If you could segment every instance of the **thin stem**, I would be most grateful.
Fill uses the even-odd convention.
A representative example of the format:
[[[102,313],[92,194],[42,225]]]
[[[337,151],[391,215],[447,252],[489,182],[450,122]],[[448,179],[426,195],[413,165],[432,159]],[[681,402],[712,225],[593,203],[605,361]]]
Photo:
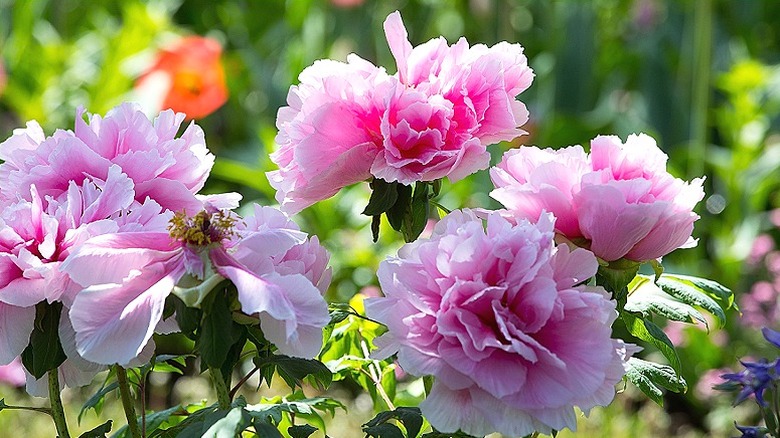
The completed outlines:
[[[256,366],[247,374],[231,389],[229,393],[229,397],[232,399],[243,384],[247,382],[249,378],[253,375],[258,371],[260,367]]]
[[[218,403],[220,409],[227,410],[231,408],[231,397],[225,380],[220,369],[215,367],[209,367],[209,373],[217,395]]]
[[[124,409],[129,431],[133,438],[141,438],[142,436],[138,426],[137,418],[128,380],[126,369],[118,365],[114,365],[114,370],[116,374],[121,398]]]
[[[382,386],[381,377],[381,371],[376,361],[373,361],[368,364],[368,371],[361,369],[360,371],[367,375],[372,380],[375,385],[377,392],[386,404],[390,410],[395,410],[394,404]],[[368,347],[365,340],[361,338],[360,344],[365,358],[368,359],[370,358]]]
[[[59,438],[70,438],[62,402],[60,395],[60,389],[58,373],[58,369],[48,371],[48,381],[49,397],[51,408],[51,415],[54,421]]]
[[[3,405],[1,410],[23,410],[37,412],[51,416],[52,416],[52,410],[49,408],[30,407],[24,406],[7,405]]]

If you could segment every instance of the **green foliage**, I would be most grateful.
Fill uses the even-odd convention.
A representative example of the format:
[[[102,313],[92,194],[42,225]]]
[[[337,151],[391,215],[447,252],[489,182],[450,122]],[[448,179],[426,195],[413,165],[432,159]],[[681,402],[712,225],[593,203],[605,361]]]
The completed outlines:
[[[398,407],[394,410],[381,412],[371,420],[363,425],[363,429],[367,436],[379,438],[415,438],[420,434],[423,423],[423,418],[419,408]],[[396,425],[387,422],[391,420],[396,420],[403,426],[405,433]]]
[[[625,306],[625,310],[640,314],[646,319],[655,314],[669,320],[690,323],[700,322],[707,325],[707,321],[697,308],[703,309],[715,317],[718,327],[724,327],[726,320],[725,310],[733,306],[733,295],[729,290],[714,282],[694,277],[662,274],[656,281],[654,277],[638,275],[630,284],[628,300]]]
[[[672,368],[668,366],[646,361],[636,358],[630,358],[628,361],[628,370],[625,377],[642,391],[642,392],[659,405],[663,406],[663,393],[661,389],[662,387],[674,392],[685,392],[687,389],[687,384],[683,378]]]
[[[65,361],[66,356],[60,343],[59,334],[59,323],[63,305],[59,302],[51,303],[41,302],[36,305],[36,312],[34,328],[30,336],[30,342],[21,355],[24,366],[36,379],[40,379],[49,371],[55,369]]]
[[[100,415],[105,401],[105,396],[118,388],[118,382],[113,382],[109,384],[105,384],[83,404],[78,416],[79,423],[81,422],[84,414],[90,409],[94,409],[97,415]]]
[[[331,326],[326,329],[326,333],[330,334],[324,345],[319,358],[333,374],[333,380],[349,379],[354,381],[369,393],[377,410],[392,409],[386,399],[392,402],[395,397],[396,391],[395,365],[389,360],[377,360],[370,357],[373,339],[381,334],[385,330],[382,326],[368,319],[361,314],[362,302],[360,297],[356,297],[348,305],[332,306],[331,315]]]
[[[107,434],[111,431],[112,425],[112,420],[109,420],[104,423],[80,435],[79,438],[107,438]]]
[[[255,364],[259,369],[261,375],[266,382],[270,386],[274,374],[279,375],[291,389],[302,386],[304,379],[322,390],[326,389],[332,382],[332,373],[324,364],[317,360],[291,357],[283,355],[270,355],[268,356],[257,356],[253,359]]]

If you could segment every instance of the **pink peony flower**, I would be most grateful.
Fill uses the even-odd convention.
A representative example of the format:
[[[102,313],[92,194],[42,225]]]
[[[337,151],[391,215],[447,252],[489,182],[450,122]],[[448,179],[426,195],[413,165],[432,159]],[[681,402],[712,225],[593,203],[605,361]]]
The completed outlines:
[[[5,161],[0,167],[0,199],[13,203],[20,195],[30,202],[30,188],[35,185],[41,197],[50,196],[56,198],[67,191],[71,181],[81,182],[86,177],[104,180],[108,177],[108,169],[115,164],[132,180],[136,199],[142,203],[148,196],[164,208],[173,211],[187,210],[194,214],[201,207],[194,195],[203,187],[215,158],[207,151],[202,129],[191,123],[180,137],[175,137],[185,116],[164,110],[154,121],[148,120],[138,105],[126,103],[113,109],[103,118],[97,115],[89,116],[89,123],[85,122],[83,109],[77,110],[75,132],[58,130],[50,137],[46,137],[37,122],[28,122],[26,129],[15,130],[14,135],[0,145],[0,159]]]
[[[67,307],[71,304],[75,295],[81,288],[59,269],[61,264],[75,248],[92,237],[102,234],[160,226],[164,228],[168,218],[160,215],[161,207],[149,199],[143,205],[134,200],[131,180],[119,171],[119,166],[111,166],[106,181],[85,179],[80,186],[71,180],[67,191],[56,198],[41,199],[35,185],[31,189],[31,201],[21,200],[7,207],[0,212],[0,304],[0,328],[5,340],[0,346],[0,364],[7,363],[20,354],[28,343],[35,316],[35,305],[42,301],[62,301]]]
[[[221,200],[208,199],[204,209],[193,218],[179,213],[172,218],[169,231],[143,231],[100,235],[82,244],[63,264],[61,269],[84,288],[76,297],[70,311],[78,352],[87,359],[103,364],[124,363],[136,357],[148,343],[155,328],[160,322],[165,300],[183,276],[188,275],[204,281],[201,295],[188,302],[190,295],[183,297],[188,305],[198,305],[205,294],[225,278],[235,283],[244,313],[258,316],[265,336],[285,355],[313,357],[320,351],[322,340],[322,329],[329,320],[327,305],[322,296],[330,281],[330,269],[326,267],[328,255],[315,238],[311,240],[280,212],[266,207],[255,206],[255,216],[242,225],[237,216],[221,208]]]
[[[616,136],[598,136],[591,143],[591,153],[587,156],[579,145],[559,150],[524,147],[507,152],[500,163],[490,171],[495,188],[490,195],[503,204],[513,217],[535,220],[543,210],[556,215],[556,231],[578,243],[582,243],[603,260],[612,261],[622,258],[638,261],[657,259],[678,248],[695,246],[696,242],[691,236],[693,223],[700,217],[691,210],[703,197],[703,178],[697,178],[689,183],[673,177],[666,170],[666,156],[651,137],[642,134],[629,136],[624,145]]]
[[[533,75],[519,44],[502,43],[489,48],[483,45],[470,47],[464,38],[451,47],[442,37],[412,48],[399,13],[395,12],[385,20],[385,30],[387,39],[398,66],[398,73],[393,76],[355,55],[348,56],[348,62],[318,61],[300,73],[300,85],[291,87],[287,100],[289,106],[280,109],[277,119],[279,149],[271,158],[281,169],[268,173],[269,182],[277,191],[277,199],[286,211],[294,213],[318,201],[332,196],[342,187],[375,177],[408,185],[418,181],[432,181],[447,177],[454,182],[488,166],[490,156],[485,146],[495,142],[512,139],[525,132],[517,128],[528,120],[528,113],[524,105],[514,97],[531,85]]]
[[[385,357],[397,352],[399,365],[413,375],[434,375],[436,380],[429,396],[419,407],[435,429],[449,433],[458,430],[479,437],[496,431],[512,437],[576,427],[575,405],[587,413],[592,407],[608,405],[614,397],[614,386],[625,373],[624,364],[633,348],[611,337],[611,324],[617,318],[616,305],[602,287],[576,286],[596,274],[598,262],[590,251],[554,245],[553,216],[544,213],[535,225],[521,219],[516,225],[496,214],[488,215],[487,230],[471,210],[452,212],[437,224],[432,237],[402,246],[397,256],[381,263],[378,274],[385,297],[366,299],[366,315],[387,325],[389,331],[374,341],[380,350],[374,354]]]

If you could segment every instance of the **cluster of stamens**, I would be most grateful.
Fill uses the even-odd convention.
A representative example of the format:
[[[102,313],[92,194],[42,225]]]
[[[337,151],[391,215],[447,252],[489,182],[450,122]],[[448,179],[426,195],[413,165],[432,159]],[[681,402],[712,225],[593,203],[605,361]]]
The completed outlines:
[[[168,228],[171,237],[178,240],[197,246],[206,246],[210,244],[219,242],[236,234],[233,228],[236,222],[236,218],[228,212],[223,211],[219,211],[215,213],[209,213],[205,211],[201,211],[194,216],[188,216],[183,212],[175,213],[171,219]]]

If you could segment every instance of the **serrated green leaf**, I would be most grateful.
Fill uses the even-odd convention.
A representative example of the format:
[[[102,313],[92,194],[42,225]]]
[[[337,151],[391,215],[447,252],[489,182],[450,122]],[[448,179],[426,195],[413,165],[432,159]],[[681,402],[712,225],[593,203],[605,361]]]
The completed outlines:
[[[636,358],[630,358],[628,361],[628,370],[626,374],[627,379],[655,402],[663,407],[663,392],[661,388],[665,388],[675,392],[685,392],[687,389],[687,384],[672,368],[668,366],[646,361]]]
[[[99,415],[106,395],[111,392],[118,388],[118,382],[113,382],[103,387],[97,392],[90,397],[83,405],[81,409],[77,418],[78,422],[80,423],[84,414],[90,409],[94,409],[97,414]]]
[[[37,304],[34,328],[30,336],[30,342],[21,354],[22,362],[27,370],[37,379],[42,378],[48,371],[53,370],[60,366],[67,358],[61,345],[59,337],[59,324],[62,307],[61,302],[48,303],[44,301]]]
[[[661,290],[681,301],[687,304],[700,307],[710,313],[717,318],[719,328],[725,325],[726,317],[724,310],[716,301],[709,296],[700,288],[696,287],[692,282],[681,281],[673,276],[667,276],[665,275],[660,277],[656,283]]]
[[[372,191],[369,201],[362,213],[363,215],[370,216],[376,216],[386,212],[391,209],[396,202],[398,198],[397,186],[400,184],[396,182],[390,183],[378,178],[373,180],[370,184]]]
[[[292,426],[287,429],[288,434],[293,438],[307,438],[318,430],[317,428],[307,424],[302,425],[298,425]]]
[[[81,434],[78,438],[106,438],[107,434],[111,431],[112,425],[112,420],[108,420],[108,421],[92,429]]]
[[[681,369],[680,360],[672,343],[662,329],[651,321],[640,317],[630,312],[622,312],[622,318],[629,332],[634,336],[650,343],[658,349],[667,359],[674,370],[679,373]]]
[[[734,295],[732,291],[724,286],[712,280],[691,276],[679,274],[665,274],[663,277],[677,281],[685,284],[689,284],[715,300],[722,303],[720,306],[723,310],[727,310],[731,308],[736,308],[736,304],[734,302]]]
[[[300,387],[304,379],[308,378],[311,383],[323,389],[327,388],[332,382],[332,373],[328,367],[318,360],[297,358],[281,355],[273,355],[265,357],[255,357],[255,363],[259,368],[260,374],[268,378],[266,379],[270,384],[270,377],[276,372],[287,384],[291,388]]]
[[[706,325],[707,321],[700,312],[691,306],[668,294],[659,287],[654,284],[651,279],[643,276],[638,276],[629,287],[629,293],[624,309],[627,311],[641,314],[644,318],[648,318],[654,315],[658,315],[670,320],[691,323],[698,321]]]

